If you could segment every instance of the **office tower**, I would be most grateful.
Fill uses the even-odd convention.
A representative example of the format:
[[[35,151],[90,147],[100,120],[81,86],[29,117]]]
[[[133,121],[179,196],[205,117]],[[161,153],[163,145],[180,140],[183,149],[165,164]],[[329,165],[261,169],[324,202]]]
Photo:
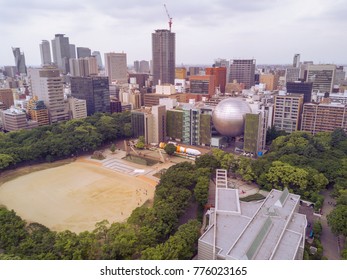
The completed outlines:
[[[86,100],[82,99],[78,99],[73,97],[69,97],[68,100],[69,105],[70,117],[72,119],[82,119],[87,117],[87,109]]]
[[[307,82],[312,82],[313,84],[312,89],[313,91],[326,92],[331,93],[333,88],[335,75],[336,67],[336,65],[308,65],[307,74]]]
[[[137,59],[135,62],[134,60],[134,71],[137,73],[141,72],[140,71],[140,63]]]
[[[206,75],[211,75],[214,77],[214,81],[215,87],[218,87],[221,93],[225,93],[226,80],[227,70],[225,67],[209,67],[205,69]]]
[[[25,62],[25,58],[24,53],[20,51],[20,48],[16,48],[12,47],[13,54],[15,59],[15,64],[17,73],[15,74],[19,75],[22,74],[26,74],[27,72],[27,70]]]
[[[142,60],[140,61],[139,72],[142,73],[146,73],[148,74],[150,72],[149,61]]]
[[[158,105],[156,106],[152,106],[153,124],[152,135],[152,139],[153,143],[158,143],[167,141],[166,140],[166,109],[165,105]]]
[[[184,67],[176,67],[175,70],[175,79],[186,79],[187,75],[187,69]]]
[[[16,76],[17,68],[16,66],[4,66],[4,71],[6,76],[9,77],[14,78]]]
[[[129,75],[129,79],[134,78],[136,79],[136,84],[138,84],[140,89],[148,85],[149,81],[148,83],[149,78],[149,74],[146,74],[142,73],[136,74],[130,73]]]
[[[345,81],[346,72],[342,69],[345,68],[341,66],[336,69],[335,76],[334,85],[340,85],[344,83]]]
[[[74,44],[69,44],[69,46],[70,56],[68,57],[72,58],[76,58],[76,48]]]
[[[101,56],[101,55],[99,51],[93,51],[92,54],[92,56],[95,56],[97,60],[97,64],[99,69],[102,69],[103,67]]]
[[[88,116],[92,115],[97,112],[101,112],[106,113],[110,112],[110,99],[109,84],[108,77],[91,76],[93,77],[71,77],[71,95],[76,98],[86,100],[87,110],[87,114]]]
[[[304,103],[306,103],[311,102],[312,90],[312,82],[307,82],[297,81],[295,82],[288,82],[286,83],[287,93],[290,94],[303,94],[304,96]]]
[[[126,54],[124,53],[116,53],[112,52],[110,53],[105,53],[105,66],[106,74],[109,78],[109,83],[127,83],[127,63]]]
[[[42,40],[42,43],[40,45],[41,63],[42,67],[44,65],[50,65],[52,62],[51,56],[50,45],[49,41],[45,40]]]
[[[249,89],[253,86],[255,85],[255,66],[256,60],[254,59],[233,59],[235,60],[231,60],[229,81],[232,81],[237,80],[238,83],[242,83],[245,85],[245,89]]]
[[[189,81],[190,79],[190,93],[194,94],[198,94],[207,95],[210,97],[214,95],[215,93],[215,81],[214,76],[210,75],[206,75],[202,76],[190,76]]]
[[[32,96],[37,96],[38,100],[42,100],[47,107],[49,113],[50,123],[54,123],[65,120],[69,120],[68,108],[64,101],[64,90],[63,79],[60,75],[60,72],[58,68],[51,66],[47,66],[42,68],[29,68],[29,77],[31,92]]]
[[[90,57],[91,55],[91,50],[90,48],[82,47],[77,47],[77,58],[81,58]]]
[[[285,81],[288,82],[293,82],[298,81],[301,77],[301,68],[291,67],[287,67],[286,70],[285,77]]]
[[[333,104],[329,103],[325,104],[324,103],[318,104],[308,103],[303,105],[303,112],[301,130],[310,132],[315,135],[318,132],[331,132],[338,128],[341,128],[347,131],[347,104]]]
[[[98,71],[97,62],[95,57],[85,57],[87,58],[82,58],[74,59],[70,58],[69,61],[70,72],[71,76],[86,77],[92,75],[97,75]]]
[[[174,84],[175,74],[175,34],[168,30],[155,30],[155,33],[152,33],[152,50],[153,72],[153,86],[157,85],[159,82],[163,84],[167,83]]]
[[[122,112],[122,105],[120,101],[113,99],[111,99],[110,102],[110,110],[111,114],[113,113],[117,113]]]
[[[293,67],[294,67],[298,68],[300,65],[300,54],[295,54],[293,58]]]
[[[13,93],[11,89],[0,89],[0,102],[2,102],[6,109],[10,109],[9,108],[14,105],[14,98]]]
[[[52,45],[53,56],[53,60],[56,66],[65,74],[69,73],[69,58],[73,58],[75,57],[71,57],[69,39],[68,37],[64,37],[64,34],[55,34],[55,38],[51,41]]]
[[[303,100],[303,95],[297,95],[291,94],[293,95],[276,95],[275,98],[273,124],[277,130],[283,130],[287,132],[287,133],[291,133],[297,130],[299,130],[302,110]]]
[[[239,189],[235,188],[230,188],[227,175],[227,170],[223,169],[216,169],[216,181],[215,195],[214,200],[208,202],[215,206],[209,209],[207,220],[209,221],[205,231],[198,240],[198,250],[197,259],[204,260],[303,260],[307,223],[306,215],[298,213],[301,201],[300,196],[290,193],[286,187],[283,191],[273,188],[261,203],[245,202],[239,200]]]
[[[230,71],[230,64],[229,60],[224,59],[220,58],[219,58],[215,60],[214,66],[217,67],[225,67],[227,71],[226,76],[226,83],[227,83],[231,82],[229,81]]]
[[[273,91],[273,90],[277,90],[277,88],[279,81],[279,76],[276,74],[261,74],[259,80],[260,83],[265,84],[266,84],[266,90]]]

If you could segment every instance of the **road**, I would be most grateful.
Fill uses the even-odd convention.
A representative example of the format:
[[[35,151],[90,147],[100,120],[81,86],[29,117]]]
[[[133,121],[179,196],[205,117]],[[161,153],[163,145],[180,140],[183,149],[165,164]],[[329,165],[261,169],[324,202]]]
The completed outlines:
[[[322,212],[322,217],[320,219],[322,226],[321,242],[323,247],[323,255],[327,257],[330,260],[341,260],[340,251],[342,247],[344,245],[340,243],[340,247],[339,244],[338,239],[336,235],[332,233],[330,228],[327,223],[327,215],[335,208],[332,204],[336,203],[334,199],[330,197],[331,190],[324,190],[322,194],[324,195],[324,203],[322,208],[323,214]]]

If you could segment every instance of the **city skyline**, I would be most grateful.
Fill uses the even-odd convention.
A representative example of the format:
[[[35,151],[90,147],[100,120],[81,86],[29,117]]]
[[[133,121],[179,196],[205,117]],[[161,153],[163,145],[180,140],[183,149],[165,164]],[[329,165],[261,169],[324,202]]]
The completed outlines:
[[[317,64],[324,63],[347,64],[347,58],[342,47],[346,41],[343,35],[347,20],[344,16],[347,10],[344,0],[325,1],[319,0],[291,1],[287,0],[281,1],[270,0],[260,1],[251,0],[234,2],[222,0],[216,1],[175,1],[167,0],[166,5],[173,20],[172,31],[176,33],[176,65],[187,64],[211,64],[219,57],[229,59],[256,59],[257,64],[291,64],[294,53],[301,53],[301,61],[313,61]],[[127,1],[119,0],[111,7],[108,1],[102,0],[95,2],[89,0],[74,2],[65,1],[53,2],[38,0],[27,5],[26,1],[19,1],[0,0],[0,6],[7,7],[0,10],[3,42],[0,46],[0,65],[15,65],[11,47],[19,47],[25,55],[27,66],[37,66],[41,64],[39,45],[43,40],[51,41],[55,34],[65,34],[76,47],[86,47],[102,53],[123,51],[127,54],[129,66],[135,60],[151,60],[151,35],[155,29],[169,29],[168,18],[162,1]]]

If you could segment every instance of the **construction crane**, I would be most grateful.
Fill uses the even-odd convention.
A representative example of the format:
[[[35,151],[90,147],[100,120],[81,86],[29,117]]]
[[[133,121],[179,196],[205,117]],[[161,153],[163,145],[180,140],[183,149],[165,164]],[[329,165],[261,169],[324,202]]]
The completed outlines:
[[[172,19],[169,14],[168,10],[166,6],[166,4],[164,4],[164,5],[166,12],[167,15],[169,19],[169,23],[168,21],[169,25],[169,29],[171,33]]]

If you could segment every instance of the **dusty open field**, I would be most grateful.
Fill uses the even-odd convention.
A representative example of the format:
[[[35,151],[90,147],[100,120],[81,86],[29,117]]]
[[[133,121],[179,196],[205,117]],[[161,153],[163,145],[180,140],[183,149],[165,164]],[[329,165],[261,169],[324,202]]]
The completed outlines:
[[[80,161],[65,165],[28,174],[7,182],[0,186],[0,204],[4,205],[9,209],[14,209],[19,216],[28,221],[35,221],[57,231],[68,229],[77,233],[86,230],[93,230],[96,222],[106,219],[111,222],[124,220],[129,217],[133,209],[141,205],[148,200],[153,199],[155,188],[153,181],[112,171],[97,165]]]

